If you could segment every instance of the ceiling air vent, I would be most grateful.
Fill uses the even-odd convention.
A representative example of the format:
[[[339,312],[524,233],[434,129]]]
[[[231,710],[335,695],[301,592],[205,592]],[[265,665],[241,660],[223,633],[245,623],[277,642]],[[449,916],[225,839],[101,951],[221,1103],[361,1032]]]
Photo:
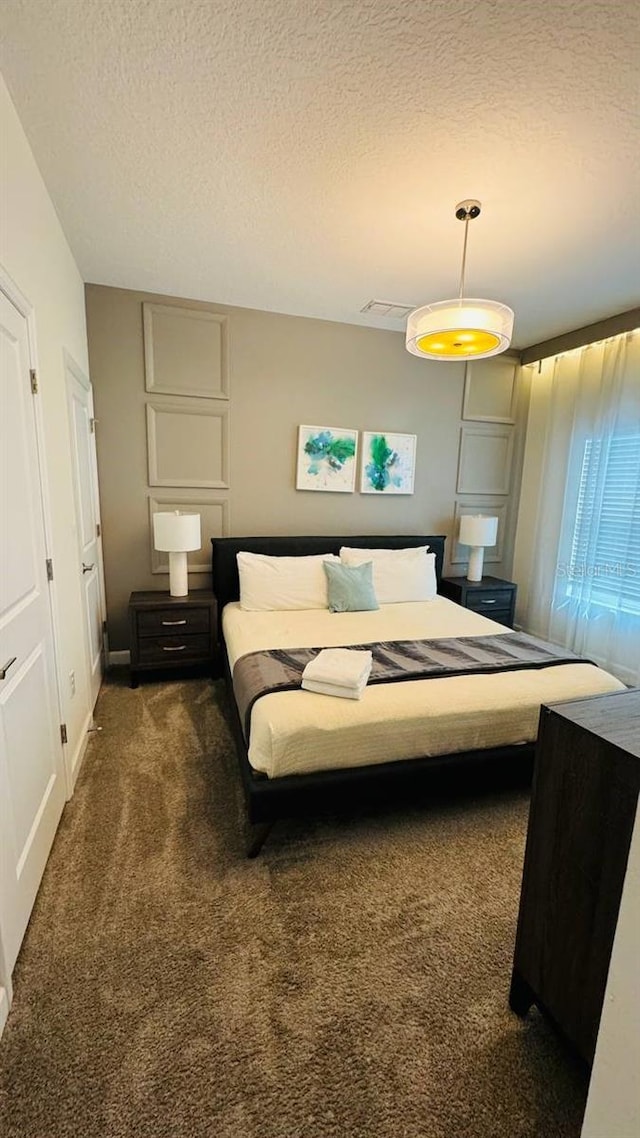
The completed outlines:
[[[397,302],[378,300],[373,299],[366,303],[361,310],[362,313],[380,317],[393,318],[400,320],[406,318],[411,311],[416,307],[414,304],[405,304]]]

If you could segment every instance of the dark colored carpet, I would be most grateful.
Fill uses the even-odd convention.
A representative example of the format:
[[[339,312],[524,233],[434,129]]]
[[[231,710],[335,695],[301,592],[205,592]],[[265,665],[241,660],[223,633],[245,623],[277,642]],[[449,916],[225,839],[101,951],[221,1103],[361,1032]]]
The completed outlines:
[[[15,974],[15,1001],[0,1047],[0,1130],[4,1138],[517,1138],[578,1138],[586,1088],[582,1073],[547,1023],[535,1012],[524,1024],[509,1012],[507,1001],[527,814],[526,794],[515,790],[418,807],[278,825],[258,861],[244,859],[240,804],[222,687],[202,680],[145,685],[134,691],[117,679],[104,687],[96,714],[105,731],[92,739],[74,798],[64,815]]]

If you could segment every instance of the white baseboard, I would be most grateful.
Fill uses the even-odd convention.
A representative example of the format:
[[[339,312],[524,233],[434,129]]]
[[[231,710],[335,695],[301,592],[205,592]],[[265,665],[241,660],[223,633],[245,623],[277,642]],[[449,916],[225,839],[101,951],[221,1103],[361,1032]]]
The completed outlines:
[[[130,654],[129,650],[123,650],[121,651],[110,651],[108,655],[108,662],[109,666],[115,666],[130,665]]]
[[[7,990],[4,986],[0,986],[0,1036],[1,1036],[8,1017],[10,1007]]]
[[[83,723],[78,742],[76,747],[68,762],[68,799],[70,799],[74,791],[78,776],[86,750],[88,743],[88,729],[92,726],[93,720],[93,714],[90,712]]]

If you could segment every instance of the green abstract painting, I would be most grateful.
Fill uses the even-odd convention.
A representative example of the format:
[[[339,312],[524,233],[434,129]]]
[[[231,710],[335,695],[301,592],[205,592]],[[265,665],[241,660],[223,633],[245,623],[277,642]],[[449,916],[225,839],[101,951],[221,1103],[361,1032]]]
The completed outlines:
[[[302,490],[317,490],[339,492],[352,492],[355,487],[355,477],[357,450],[357,431],[353,429],[300,425],[298,435],[298,449],[296,487]]]

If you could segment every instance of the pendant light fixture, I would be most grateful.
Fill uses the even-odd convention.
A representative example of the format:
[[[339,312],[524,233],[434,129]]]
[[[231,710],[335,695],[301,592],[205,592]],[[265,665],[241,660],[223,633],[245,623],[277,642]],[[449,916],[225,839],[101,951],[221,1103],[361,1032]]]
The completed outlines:
[[[469,220],[475,220],[481,213],[481,202],[469,198],[456,205],[455,216],[465,224],[459,295],[457,299],[439,301],[419,307],[410,313],[407,320],[406,347],[409,352],[424,359],[439,360],[482,359],[501,353],[510,346],[514,320],[513,310],[502,303],[485,299],[463,298]]]

